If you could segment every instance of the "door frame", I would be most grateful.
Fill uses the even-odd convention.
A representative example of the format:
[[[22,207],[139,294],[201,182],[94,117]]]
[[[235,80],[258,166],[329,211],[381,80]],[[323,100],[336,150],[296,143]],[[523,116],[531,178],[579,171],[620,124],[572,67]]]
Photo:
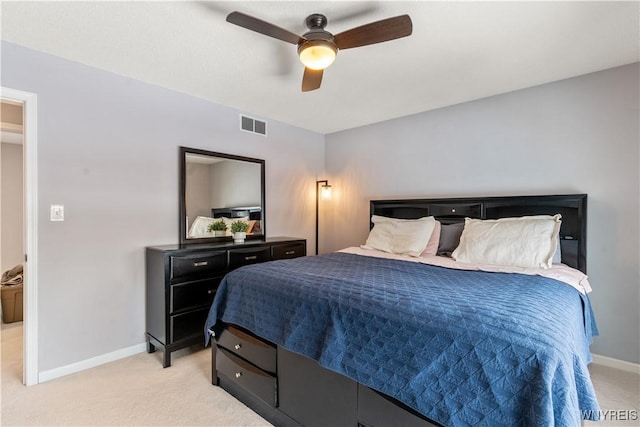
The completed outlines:
[[[25,255],[24,281],[23,304],[24,319],[23,326],[23,383],[28,386],[38,384],[38,271],[37,267],[38,259],[38,200],[37,133],[37,94],[26,92],[5,87],[0,87],[0,97],[9,101],[22,102],[23,108],[23,171],[24,177],[23,184],[24,218],[23,236]]]

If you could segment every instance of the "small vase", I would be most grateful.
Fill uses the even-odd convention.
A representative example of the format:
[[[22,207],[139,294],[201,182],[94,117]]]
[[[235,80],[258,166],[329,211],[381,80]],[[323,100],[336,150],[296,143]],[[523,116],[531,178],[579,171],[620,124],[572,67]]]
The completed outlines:
[[[226,235],[226,231],[224,230],[214,230],[214,236],[217,237],[221,237]]]
[[[243,243],[246,237],[246,232],[236,232],[233,234],[233,238],[235,243]]]

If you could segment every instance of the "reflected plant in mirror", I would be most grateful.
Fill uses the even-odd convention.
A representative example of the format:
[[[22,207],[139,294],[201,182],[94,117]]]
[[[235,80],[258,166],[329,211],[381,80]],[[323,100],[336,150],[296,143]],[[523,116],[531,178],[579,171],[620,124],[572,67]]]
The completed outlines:
[[[213,232],[215,237],[224,236],[228,227],[227,226],[225,222],[221,219],[213,221],[208,227],[207,230],[209,232]]]
[[[180,243],[219,242],[232,239],[231,224],[237,220],[246,224],[247,239],[264,237],[264,207],[265,193],[264,188],[265,164],[264,160],[185,147],[180,147]]]

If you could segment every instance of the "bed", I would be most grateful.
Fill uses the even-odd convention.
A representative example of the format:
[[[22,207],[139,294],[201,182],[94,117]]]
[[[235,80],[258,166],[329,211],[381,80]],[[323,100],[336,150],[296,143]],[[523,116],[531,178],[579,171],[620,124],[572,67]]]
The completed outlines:
[[[586,274],[586,195],[535,196],[371,201],[371,232],[364,247],[350,248],[331,254],[245,266],[227,275],[218,290],[204,330],[216,340],[212,346],[212,379],[276,425],[363,425],[579,425],[582,419],[597,416],[599,409],[587,367],[590,362],[589,344],[597,331],[587,293],[590,289]],[[562,258],[544,268],[525,266],[499,266],[457,261],[434,254],[395,253],[376,249],[374,230],[382,230],[392,218],[402,225],[419,226],[430,241],[434,232],[419,221],[430,217],[440,225],[439,251],[448,252],[443,237],[454,229],[462,229],[453,256],[465,260],[465,246],[478,239],[471,232],[486,225],[504,224],[521,217],[544,216],[544,223],[557,228],[550,249]],[[410,229],[413,242],[418,229]]]

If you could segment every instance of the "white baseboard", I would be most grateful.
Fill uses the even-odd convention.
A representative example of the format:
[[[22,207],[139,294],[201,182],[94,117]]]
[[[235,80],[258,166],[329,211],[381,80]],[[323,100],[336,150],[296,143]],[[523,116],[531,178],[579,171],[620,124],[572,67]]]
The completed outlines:
[[[594,354],[592,354],[592,361],[593,363],[630,372],[640,374],[640,364],[633,363],[605,356]]]
[[[146,343],[142,343],[126,348],[122,349],[68,365],[46,371],[40,372],[38,375],[38,383],[41,383],[68,375],[121,359],[146,351]]]
[[[61,367],[38,373],[38,382],[40,383],[48,381],[114,361],[135,355],[146,351],[146,343],[142,343],[133,346],[102,355]],[[634,373],[640,374],[640,364],[625,361],[609,357],[596,354],[592,354],[592,361],[593,363]]]

